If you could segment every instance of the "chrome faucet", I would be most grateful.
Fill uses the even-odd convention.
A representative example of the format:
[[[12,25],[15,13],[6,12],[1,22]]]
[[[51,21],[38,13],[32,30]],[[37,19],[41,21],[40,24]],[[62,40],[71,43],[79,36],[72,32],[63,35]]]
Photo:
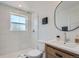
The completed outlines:
[[[64,40],[64,44],[66,44],[69,40],[67,37],[67,33],[65,32],[64,31],[64,36],[65,36]]]

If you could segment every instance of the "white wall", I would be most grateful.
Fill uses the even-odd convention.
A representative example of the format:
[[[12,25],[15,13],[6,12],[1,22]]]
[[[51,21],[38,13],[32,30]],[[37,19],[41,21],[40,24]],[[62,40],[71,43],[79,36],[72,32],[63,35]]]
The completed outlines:
[[[56,36],[59,35],[61,36],[61,39],[64,39],[64,32],[57,30],[55,26],[54,25],[54,10],[57,5],[59,2],[59,1],[45,2],[40,2],[42,1],[38,2],[32,2],[28,3],[32,5],[30,5],[33,11],[39,14],[38,17],[39,15],[39,40],[44,40],[42,41],[47,40],[52,40],[56,39]],[[78,33],[79,29],[76,30],[71,32],[69,32],[67,33],[68,39],[70,39],[71,41],[75,41],[74,40],[77,34],[78,36],[79,34]],[[46,25],[42,25],[42,18],[47,16],[48,18],[48,24]],[[51,5],[51,3],[52,3],[52,4]]]
[[[44,45],[43,41],[48,40],[55,40],[57,34],[58,35],[63,34],[58,32],[61,32],[59,31],[57,32],[55,27],[54,24],[54,17],[53,13],[54,15],[54,10],[56,6],[59,2],[60,1],[57,1],[53,2],[55,1],[49,2],[50,1],[46,2],[48,1],[43,2],[45,1],[41,2],[43,1],[37,1],[39,2],[36,1],[34,2],[27,2],[28,6],[29,5],[33,12],[37,14],[38,18],[39,19],[37,19],[39,23],[38,24],[38,28],[39,26],[38,31],[38,35],[39,35],[37,40],[40,40],[36,43],[38,43],[37,46],[38,49],[43,50],[44,49]],[[43,17],[48,17],[48,24],[44,25],[42,23],[42,18],[45,18]]]
[[[31,27],[30,22],[30,18],[31,14],[29,14],[26,12],[24,12],[18,9],[9,7],[4,5],[0,4],[0,55],[9,54],[9,53],[14,52],[25,49],[33,47],[33,44],[31,43],[33,43],[31,39],[30,38],[30,30],[31,29],[30,25]],[[20,32],[16,32],[10,31],[10,13],[8,12],[14,12],[19,14],[23,14],[24,15],[29,16],[29,24],[28,31]]]
[[[54,18],[53,13],[54,15],[54,10],[56,6],[59,2],[60,1],[49,1],[51,2],[47,1],[49,2],[45,1],[46,2],[42,1],[44,2],[40,1],[37,2],[38,1],[36,1],[34,2],[27,2],[29,6],[30,4],[30,8],[33,9],[31,10],[38,14],[39,18],[38,21],[39,19],[39,40],[44,40],[42,41],[46,40],[50,40],[53,39],[51,40],[55,39],[56,33],[55,29],[56,31],[56,29],[54,25]],[[48,24],[44,25],[42,23],[42,18],[46,17],[47,15],[48,19]]]

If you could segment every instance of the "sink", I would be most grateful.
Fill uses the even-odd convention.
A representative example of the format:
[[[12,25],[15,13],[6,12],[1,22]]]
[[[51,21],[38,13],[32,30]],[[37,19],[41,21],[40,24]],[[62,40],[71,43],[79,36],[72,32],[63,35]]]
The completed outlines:
[[[65,46],[70,47],[73,48],[71,47],[76,47],[76,45],[71,43],[67,43],[63,45],[65,45]]]
[[[56,43],[60,43],[58,44],[61,45],[71,48],[75,48],[79,49],[79,44],[68,42],[64,44],[64,42],[62,41],[60,41]]]
[[[59,43],[57,44],[61,45],[71,48],[79,49],[79,44],[68,42],[64,44],[64,42],[63,41],[59,41],[59,42],[55,42],[56,44]]]
[[[79,44],[68,42],[64,44],[64,42],[62,41],[50,41],[49,44],[52,43],[53,43],[53,45],[57,46],[70,48],[75,49],[73,48],[78,49],[79,49]]]
[[[72,48],[76,48],[79,49],[79,45],[78,45],[75,43],[67,43],[65,44],[64,45],[64,46]]]

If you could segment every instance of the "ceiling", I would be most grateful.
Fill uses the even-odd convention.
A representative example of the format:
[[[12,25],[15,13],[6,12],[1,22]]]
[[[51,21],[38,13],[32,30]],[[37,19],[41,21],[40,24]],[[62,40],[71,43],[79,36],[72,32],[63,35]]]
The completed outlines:
[[[34,11],[35,9],[33,8],[40,8],[38,7],[42,8],[49,7],[54,7],[60,2],[58,1],[2,1],[4,2],[0,2],[14,7],[27,11]],[[19,5],[22,5],[20,8]]]

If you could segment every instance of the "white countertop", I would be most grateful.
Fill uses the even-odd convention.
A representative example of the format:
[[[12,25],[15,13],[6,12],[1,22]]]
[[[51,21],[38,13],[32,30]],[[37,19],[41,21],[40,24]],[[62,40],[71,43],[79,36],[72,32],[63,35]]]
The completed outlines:
[[[79,44],[75,43],[68,43],[64,44],[63,42],[59,41],[53,41],[51,40],[43,42],[52,46],[56,46],[57,47],[71,52],[79,55]]]

